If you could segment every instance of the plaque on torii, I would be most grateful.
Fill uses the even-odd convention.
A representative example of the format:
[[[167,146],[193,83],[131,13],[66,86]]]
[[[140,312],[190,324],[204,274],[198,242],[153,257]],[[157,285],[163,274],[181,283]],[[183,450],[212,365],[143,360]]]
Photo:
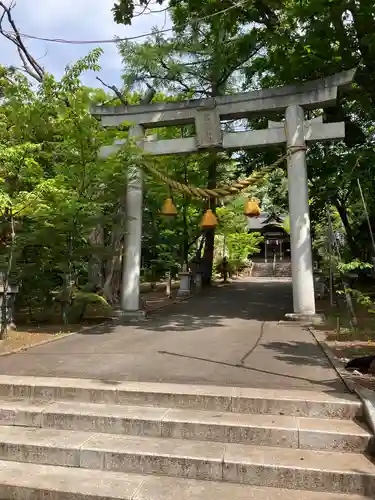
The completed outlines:
[[[351,86],[356,70],[349,70],[323,79],[292,85],[206,99],[154,103],[145,105],[123,105],[115,107],[92,107],[92,115],[99,116],[103,127],[116,127],[125,122],[129,123],[129,134],[137,139],[138,145],[147,153],[155,156],[194,153],[207,150],[228,151],[256,147],[286,144],[290,151],[298,151],[288,157],[288,185],[291,243],[294,312],[289,316],[314,320],[315,314],[315,303],[306,162],[306,143],[342,139],[345,135],[345,122],[323,123],[322,115],[310,120],[305,120],[304,111],[329,107],[335,105],[339,88]],[[125,314],[135,312],[139,309],[139,295],[142,224],[142,174],[139,170],[137,176],[132,175],[127,187],[128,243],[124,258],[124,268],[121,307]],[[221,121],[247,118],[258,115],[270,116],[285,113],[285,120],[281,122],[269,121],[267,129],[233,132],[222,132]],[[192,137],[166,140],[150,140],[145,133],[145,129],[179,125],[194,124],[196,135]],[[110,145],[101,148],[100,155],[106,157],[118,151],[125,141],[119,140]]]

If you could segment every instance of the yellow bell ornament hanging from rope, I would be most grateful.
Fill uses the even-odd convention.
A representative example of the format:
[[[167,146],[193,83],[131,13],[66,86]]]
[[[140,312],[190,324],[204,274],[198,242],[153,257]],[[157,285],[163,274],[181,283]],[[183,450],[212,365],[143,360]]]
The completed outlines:
[[[214,228],[218,225],[218,221],[217,218],[211,209],[208,209],[203,216],[202,221],[201,219],[200,227],[203,229],[210,229]]]
[[[161,209],[161,213],[163,216],[172,217],[176,216],[177,215],[177,211],[176,207],[173,202],[172,197],[171,199],[170,197],[165,200]]]
[[[244,209],[244,215],[251,218],[259,216],[261,212],[258,200],[252,199],[250,199],[245,202]]]

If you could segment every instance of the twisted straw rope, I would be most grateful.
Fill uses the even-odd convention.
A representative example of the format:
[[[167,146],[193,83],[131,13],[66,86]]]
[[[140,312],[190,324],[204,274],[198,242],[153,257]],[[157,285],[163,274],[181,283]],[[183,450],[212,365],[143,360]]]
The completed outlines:
[[[201,188],[184,184],[174,180],[160,172],[160,171],[148,163],[143,166],[153,175],[174,189],[194,197],[201,198],[218,198],[236,194],[241,191],[263,179],[263,177],[271,172],[287,158],[293,154],[300,151],[305,151],[307,147],[297,146],[292,146],[288,148],[287,153],[283,155],[270,165],[265,167],[261,170],[243,180],[238,180],[230,185],[212,189],[205,188]]]

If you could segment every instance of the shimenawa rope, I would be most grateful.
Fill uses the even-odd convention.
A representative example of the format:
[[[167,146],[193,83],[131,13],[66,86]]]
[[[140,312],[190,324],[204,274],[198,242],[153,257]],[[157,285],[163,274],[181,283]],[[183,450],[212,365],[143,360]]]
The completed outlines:
[[[297,146],[291,146],[287,148],[287,153],[283,155],[270,165],[265,167],[259,171],[252,174],[247,178],[242,180],[238,180],[229,186],[224,186],[212,189],[195,187],[181,183],[170,178],[148,163],[144,164],[144,168],[148,170],[151,174],[167,184],[171,188],[198,198],[219,198],[234,195],[254,184],[258,183],[263,177],[271,172],[287,158],[292,155],[300,151],[305,151],[307,147]]]

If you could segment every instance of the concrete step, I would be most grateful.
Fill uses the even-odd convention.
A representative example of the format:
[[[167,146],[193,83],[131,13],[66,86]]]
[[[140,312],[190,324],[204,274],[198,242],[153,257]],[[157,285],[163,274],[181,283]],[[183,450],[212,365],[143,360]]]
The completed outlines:
[[[0,498],[18,500],[75,500],[229,500],[302,500],[364,500],[364,496],[332,493],[327,493],[232,484],[165,477],[158,477],[102,471],[54,466],[0,461]]]
[[[291,264],[290,262],[283,262],[277,261],[275,267],[273,262],[255,262],[251,272],[251,277],[291,277],[292,273]]]
[[[328,419],[273,415],[248,414],[240,413],[155,407],[102,404],[65,401],[51,402],[38,402],[34,400],[0,400],[0,425],[22,426],[98,432],[103,433],[158,437],[268,446],[280,446],[288,448],[331,450],[343,452],[360,452],[366,450],[372,440],[372,435],[360,424],[352,420]]]
[[[280,488],[286,488],[323,492],[359,494],[371,497],[375,497],[375,465],[363,454],[316,451],[270,447],[261,447],[228,443],[215,443],[204,441],[191,441],[174,439],[113,435],[98,433],[35,428],[7,427],[0,427],[0,460],[107,470],[130,473],[163,475],[191,479],[219,481]]]
[[[66,400],[86,402],[116,404],[159,406],[169,408],[184,408],[241,413],[286,415],[319,418],[351,419],[361,415],[362,405],[357,397],[349,393],[302,391],[254,389],[250,388],[209,386],[156,383],[101,381],[78,379],[39,377],[24,377],[0,375],[0,398],[7,398],[16,397],[41,400]]]
[[[283,263],[285,264],[279,263],[281,264],[277,264],[275,271],[275,276],[280,277],[290,277],[292,276],[292,272],[291,263]]]
[[[322,493],[248,486],[163,477],[156,478],[148,476],[101,471],[99,475],[97,471],[9,462],[0,462],[0,494],[3,498],[43,500],[47,497],[51,500],[97,500],[116,499],[149,500],[205,500],[209,499],[224,500],[231,498],[235,500],[299,500],[303,498],[307,500],[363,500],[363,496],[353,495]]]

